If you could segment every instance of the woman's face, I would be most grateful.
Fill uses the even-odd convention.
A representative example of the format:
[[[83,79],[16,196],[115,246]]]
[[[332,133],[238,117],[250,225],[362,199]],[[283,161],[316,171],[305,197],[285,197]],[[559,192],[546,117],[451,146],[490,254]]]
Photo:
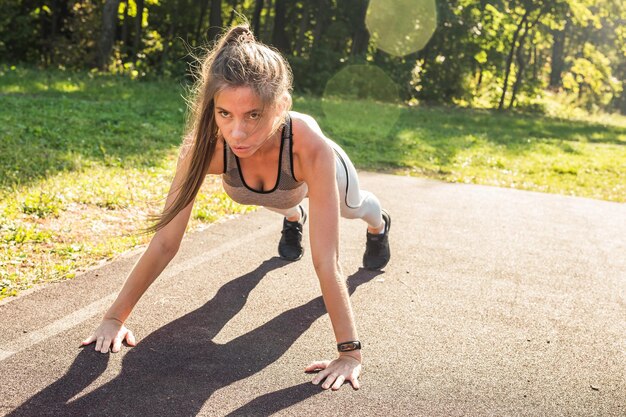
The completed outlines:
[[[218,127],[227,144],[238,157],[243,158],[251,156],[266,145],[271,143],[270,136],[276,133],[276,128],[283,110],[277,106],[264,106],[259,96],[249,87],[228,87],[217,93],[214,100],[215,104],[215,119]]]

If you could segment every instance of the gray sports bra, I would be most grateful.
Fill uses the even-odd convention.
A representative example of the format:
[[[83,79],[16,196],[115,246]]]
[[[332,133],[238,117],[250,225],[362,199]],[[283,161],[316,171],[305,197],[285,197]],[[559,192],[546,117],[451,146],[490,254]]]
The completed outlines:
[[[246,205],[255,205],[280,209],[287,209],[295,207],[306,197],[308,190],[306,183],[297,181],[293,172],[293,139],[291,118],[288,114],[282,129],[277,181],[274,187],[267,191],[257,191],[246,184],[242,174],[239,159],[230,149],[228,145],[224,142],[224,172],[221,177],[224,190],[235,202]]]

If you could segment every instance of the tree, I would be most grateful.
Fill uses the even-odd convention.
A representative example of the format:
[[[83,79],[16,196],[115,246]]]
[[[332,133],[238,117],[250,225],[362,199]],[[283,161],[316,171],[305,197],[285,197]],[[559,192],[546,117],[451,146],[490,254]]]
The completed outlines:
[[[252,24],[252,28],[254,33],[257,37],[260,35],[260,23],[261,13],[263,8],[264,2],[264,0],[255,0],[255,6],[253,14]]]
[[[563,73],[565,63],[564,58],[566,37],[570,24],[569,16],[565,16],[565,22],[561,28],[552,29],[551,32],[553,39],[553,44],[551,58],[551,69],[549,79],[549,87],[553,89],[557,89],[562,86],[562,71]]]
[[[500,99],[498,106],[498,110],[501,110],[503,107],[505,98],[507,91],[508,85],[508,81],[510,76],[512,63],[513,63],[513,57],[517,46],[518,38],[520,32],[523,26],[525,25],[532,10],[530,8],[525,10],[522,15],[513,35],[511,43],[509,52],[507,56],[505,67],[505,71],[503,84],[502,91]]]
[[[271,43],[277,48],[284,53],[287,54],[291,53],[291,45],[286,33],[286,4],[285,0],[276,0],[275,7],[275,16],[272,34],[272,38]]]
[[[367,52],[370,35],[365,23],[365,19],[369,3],[369,0],[359,0],[356,5],[356,11],[352,20],[352,25],[353,31],[352,38],[352,42],[350,54],[353,56],[359,56],[363,55]]]
[[[115,30],[117,23],[117,14],[120,0],[106,0],[102,12],[102,27],[100,35],[97,59],[98,60],[97,65],[101,70],[105,70],[108,65],[112,47],[114,42]]]
[[[198,20],[195,33],[195,39],[198,40],[201,38],[201,31],[206,13],[208,4],[209,1],[211,1],[211,4],[216,3],[212,0],[204,0],[205,1],[201,1],[200,13],[198,17]]]
[[[135,36],[133,44],[133,50],[132,57],[134,62],[137,62],[142,46],[142,32],[143,28],[144,8],[144,0],[135,0],[137,5],[137,12],[135,20]]]
[[[365,61],[379,66],[400,86],[403,98],[423,101],[485,106],[502,109],[539,104],[543,93],[550,89],[568,97],[573,103],[592,109],[626,109],[626,3],[609,0],[480,0],[437,0],[437,27],[431,39],[421,51],[399,58],[376,49],[365,24],[369,0],[266,0],[72,0],[4,0],[0,19],[0,61],[11,64],[21,62],[48,67],[87,68],[95,65],[103,71],[130,72],[135,76],[158,74],[181,76],[188,75],[189,45],[199,46],[207,40],[214,40],[224,25],[230,25],[236,18],[236,12],[249,17],[255,36],[276,46],[288,59],[294,72],[296,89],[320,95],[327,82],[346,64]],[[110,65],[112,54],[124,64]]]
[[[211,0],[210,25],[208,32],[208,37],[209,41],[213,41],[217,39],[217,38],[221,32],[223,23],[222,18],[222,0]]]

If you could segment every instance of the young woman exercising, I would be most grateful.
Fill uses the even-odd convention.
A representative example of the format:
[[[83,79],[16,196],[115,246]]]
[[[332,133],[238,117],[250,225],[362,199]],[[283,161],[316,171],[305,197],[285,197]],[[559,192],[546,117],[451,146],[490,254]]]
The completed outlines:
[[[118,296],[93,334],[82,342],[84,346],[94,342],[98,352],[119,351],[124,340],[133,347],[136,343],[133,333],[123,324],[140,298],[177,252],[192,210],[193,203],[206,174],[221,175],[225,192],[238,203],[263,206],[284,216],[282,235],[278,247],[280,258],[293,261],[302,258],[302,227],[309,217],[301,204],[305,197],[309,197],[311,254],[326,308],[331,320],[339,352],[336,360],[311,363],[305,371],[318,371],[312,382],[316,385],[323,381],[322,388],[338,389],[347,380],[358,390],[362,356],[349,296],[338,262],[338,229],[339,217],[364,219],[368,226],[363,264],[366,269],[380,270],[388,263],[390,256],[388,237],[391,220],[374,195],[360,189],[356,171],[345,152],[324,135],[313,117],[291,111],[292,76],[286,60],[275,50],[257,41],[246,25],[230,28],[204,59],[188,128],[179,157],[175,176],[162,213],[150,230],[157,232],[131,272]]]

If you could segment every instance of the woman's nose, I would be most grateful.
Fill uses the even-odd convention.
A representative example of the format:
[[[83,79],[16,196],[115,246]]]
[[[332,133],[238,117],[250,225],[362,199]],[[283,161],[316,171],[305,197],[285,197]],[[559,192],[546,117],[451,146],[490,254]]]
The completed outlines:
[[[243,123],[235,123],[231,132],[231,137],[234,139],[238,140],[242,140],[246,138],[247,134],[245,129]]]

